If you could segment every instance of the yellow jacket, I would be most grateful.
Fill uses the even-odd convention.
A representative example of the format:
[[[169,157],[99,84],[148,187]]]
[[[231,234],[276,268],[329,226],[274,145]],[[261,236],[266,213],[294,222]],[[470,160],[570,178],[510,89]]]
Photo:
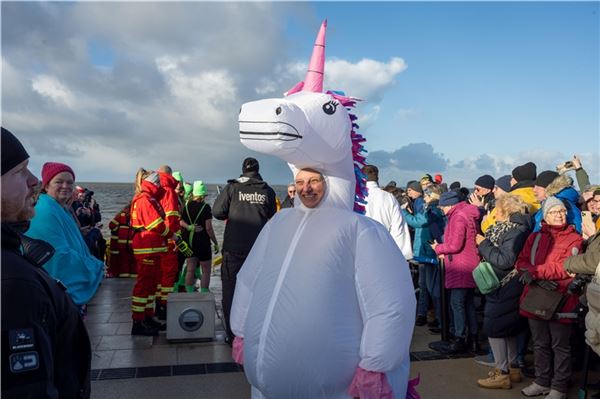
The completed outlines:
[[[532,216],[537,210],[539,210],[541,206],[536,198],[532,187],[523,187],[514,190],[510,192],[511,195],[515,195],[520,197],[523,201],[529,205],[529,212]],[[496,223],[496,209],[494,208],[484,219],[481,224],[481,229],[484,234],[488,228]]]

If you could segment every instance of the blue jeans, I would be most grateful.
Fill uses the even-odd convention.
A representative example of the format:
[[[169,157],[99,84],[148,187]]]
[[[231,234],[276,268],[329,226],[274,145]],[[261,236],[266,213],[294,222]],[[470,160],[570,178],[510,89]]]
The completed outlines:
[[[435,264],[425,263],[419,266],[420,274],[424,276],[425,288],[428,295],[428,299],[430,298],[433,303],[436,315],[436,320],[441,324],[441,311],[442,313],[440,294],[440,275],[439,266]],[[429,301],[426,302],[429,304]],[[427,313],[425,310],[425,314]]]
[[[427,287],[427,273],[426,271],[427,267],[423,264],[419,264],[418,268],[419,272],[418,282],[419,288],[419,294],[417,308],[417,315],[426,317],[429,307],[430,296]]]
[[[458,338],[466,338],[467,334],[467,323],[468,325],[469,334],[473,335],[477,334],[478,330],[476,315],[476,311],[474,303],[474,289],[470,288],[454,288],[450,290],[450,304],[454,328],[453,335]]]

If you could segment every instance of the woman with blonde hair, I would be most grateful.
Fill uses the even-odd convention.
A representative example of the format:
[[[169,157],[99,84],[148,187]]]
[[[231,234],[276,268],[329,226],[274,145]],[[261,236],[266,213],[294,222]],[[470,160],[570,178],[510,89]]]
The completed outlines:
[[[188,244],[193,252],[193,256],[186,259],[186,272],[185,283],[187,292],[194,292],[195,272],[199,262],[202,271],[201,278],[201,292],[208,292],[209,288],[211,268],[211,259],[212,257],[210,243],[213,242],[214,252],[217,253],[219,248],[212,224],[212,214],[211,207],[204,200],[207,193],[206,187],[202,181],[193,181],[192,197],[186,203],[182,212],[182,218],[180,222],[183,229],[183,238]]]
[[[501,283],[500,287],[486,296],[486,302],[484,312],[483,330],[488,338],[495,362],[495,369],[489,373],[488,378],[478,380],[478,385],[483,388],[504,389],[511,389],[512,383],[521,381],[521,373],[517,363],[517,335],[527,329],[527,320],[519,315],[519,301],[523,288],[516,275],[514,264],[532,228],[531,215],[527,214],[528,206],[519,196],[506,194],[499,197],[496,201],[496,223],[487,230],[485,236],[479,235],[475,239],[479,246],[478,250],[483,259],[490,263],[498,279]]]

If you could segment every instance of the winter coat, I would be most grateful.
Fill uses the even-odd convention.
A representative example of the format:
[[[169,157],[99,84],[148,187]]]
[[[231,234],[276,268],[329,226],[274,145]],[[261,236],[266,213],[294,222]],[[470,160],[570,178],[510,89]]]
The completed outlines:
[[[402,208],[402,214],[408,225],[414,229],[413,255],[416,261],[428,263],[437,263],[437,256],[435,252],[431,247],[428,241],[434,241],[441,242],[445,224],[445,217],[443,213],[436,205],[429,203],[423,213],[412,214]]]
[[[475,288],[476,285],[472,276],[472,272],[478,264],[480,260],[476,244],[475,238],[479,231],[478,225],[479,211],[476,206],[464,202],[460,202],[449,210],[447,214],[447,223],[444,235],[444,242],[436,246],[435,252],[439,255],[445,255],[445,266],[446,270],[445,283],[445,288]]]
[[[158,200],[165,214],[165,222],[171,233],[175,233],[179,231],[181,227],[180,224],[180,218],[181,218],[179,206],[179,198],[175,189],[178,183],[172,175],[163,172],[159,172],[159,175],[161,187],[160,194]]]
[[[524,181],[519,183],[515,184],[510,192],[510,194],[518,196],[528,205],[528,210],[530,214],[533,214],[541,208],[539,201],[537,200],[533,191],[533,183]],[[496,223],[496,209],[493,209],[488,215],[481,223],[481,230],[485,233],[490,226]]]
[[[568,286],[573,279],[563,268],[563,264],[566,259],[581,252],[583,241],[582,237],[575,231],[574,227],[566,224],[561,226],[552,226],[543,221],[541,230],[530,235],[516,262],[516,267],[519,271],[528,270],[534,280],[552,280],[558,283],[557,290],[566,296],[563,306],[558,312],[564,313],[573,311],[578,301],[578,295],[567,293]],[[537,235],[540,235],[533,263],[531,261],[533,245]],[[538,318],[533,314],[520,310],[521,315],[530,318]],[[521,303],[529,290],[529,285],[525,285],[522,296]],[[569,323],[571,319],[558,319],[562,323]]]
[[[167,251],[167,243],[166,239],[172,235],[165,222],[165,214],[160,204],[156,198],[159,196],[160,188],[148,181],[142,181],[142,192],[134,196],[131,207],[131,225],[135,232],[133,236],[132,243],[133,252],[136,257],[141,258],[151,256],[159,256]]]
[[[65,291],[64,285],[50,276],[38,263],[25,257],[22,252],[20,233],[27,228],[26,224],[18,223],[10,224],[2,223],[1,277],[2,389],[2,398],[31,398],[48,399],[53,398],[82,399],[90,397],[90,384],[91,348],[86,328],[75,305]]]
[[[564,267],[567,272],[573,273],[596,274],[592,283],[588,284],[586,292],[586,297],[589,309],[585,319],[586,329],[585,335],[586,341],[594,351],[600,355],[600,281],[598,277],[600,273],[600,233],[598,233],[588,239],[588,244],[584,253],[576,256],[569,257],[564,263]]]
[[[523,286],[519,281],[517,277],[513,277],[509,282],[496,290],[486,295],[486,300],[484,313],[483,330],[488,337],[495,338],[501,338],[515,336],[527,328],[527,320],[519,315],[519,300],[523,290]],[[513,270],[518,255],[521,251],[530,233],[532,224],[530,214],[512,214],[509,220],[517,225],[506,231],[499,237],[497,246],[493,245],[488,238],[479,244],[479,252],[482,257],[491,264],[499,280],[501,280]]]
[[[42,267],[53,277],[59,280],[67,287],[67,291],[76,305],[83,305],[90,301],[96,292],[104,275],[104,263],[92,255],[71,213],[62,206],[53,198],[46,194],[42,194],[35,207],[36,213],[27,232],[27,236],[48,242],[55,250],[54,256]]]
[[[572,186],[573,182],[571,178],[565,175],[561,175],[554,179],[552,183],[546,187],[546,195],[549,197],[554,196],[563,202],[567,210],[567,224],[574,225],[575,229],[580,233],[582,232],[582,220],[581,211],[578,207],[579,198],[579,194]],[[541,209],[535,213],[535,219],[534,232],[540,231],[541,223],[543,219],[543,210]]]
[[[223,241],[223,252],[230,252],[246,256],[250,251],[262,228],[276,212],[276,196],[274,191],[262,178],[257,172],[247,172],[237,179],[230,180],[214,202],[212,210],[215,218],[221,220],[227,220]]]

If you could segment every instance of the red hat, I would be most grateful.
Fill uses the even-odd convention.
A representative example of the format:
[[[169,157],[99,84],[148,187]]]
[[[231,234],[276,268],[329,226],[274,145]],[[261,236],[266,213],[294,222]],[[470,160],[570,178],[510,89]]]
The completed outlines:
[[[443,180],[442,176],[441,174],[437,174],[434,176],[434,180],[436,184],[441,184]]]
[[[75,180],[75,175],[71,167],[67,165],[62,163],[52,162],[48,162],[43,165],[41,173],[42,177],[42,187],[45,188],[54,177],[58,174],[65,172],[69,172]]]

